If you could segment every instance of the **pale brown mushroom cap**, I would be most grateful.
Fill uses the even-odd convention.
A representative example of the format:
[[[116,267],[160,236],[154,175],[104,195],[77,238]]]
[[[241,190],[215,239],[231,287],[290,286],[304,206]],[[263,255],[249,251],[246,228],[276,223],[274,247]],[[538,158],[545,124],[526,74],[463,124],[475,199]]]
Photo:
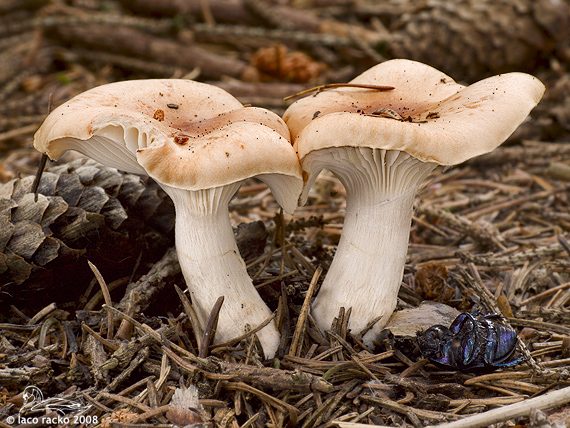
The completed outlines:
[[[297,101],[288,108],[283,117],[289,127],[295,147],[301,160],[312,151],[330,147],[352,146],[404,151],[422,161],[446,165],[452,165],[491,151],[507,139],[523,121],[540,100],[544,92],[544,85],[535,77],[522,73],[511,73],[494,76],[466,87],[456,83],[450,77],[427,65],[417,62],[399,59],[387,61],[372,68],[354,79],[351,83],[393,86],[394,90],[385,92],[356,88],[341,88],[324,91]],[[412,122],[366,115],[383,108],[393,110],[404,118],[410,118]]]
[[[295,178],[301,184],[301,169],[291,144],[287,126],[276,114],[261,108],[245,107],[231,95],[217,87],[193,81],[172,79],[162,80],[157,79],[119,82],[96,87],[77,96],[55,109],[47,118],[35,135],[34,146],[52,159],[57,159],[68,150],[76,150],[110,166],[136,173],[146,173],[161,183],[187,190],[196,190],[226,185],[259,175],[274,173]]]
[[[76,150],[105,164],[131,172],[147,174],[156,180],[172,199],[176,209],[176,244],[178,259],[199,323],[196,327],[205,326],[212,307],[220,295],[227,298],[221,310],[214,340],[222,342],[239,336],[247,330],[247,326],[256,327],[271,316],[271,312],[254,287],[237,247],[228,214],[228,203],[239,187],[241,181],[254,176],[268,184],[278,202],[286,212],[293,213],[303,185],[300,164],[291,143],[288,127],[279,116],[265,109],[245,107],[230,94],[214,86],[187,80],[168,79],[119,82],[94,88],[66,102],[51,113],[34,136],[34,147],[57,160],[66,150]],[[279,345],[279,334],[275,322],[271,321],[256,334],[267,356],[272,358]]]

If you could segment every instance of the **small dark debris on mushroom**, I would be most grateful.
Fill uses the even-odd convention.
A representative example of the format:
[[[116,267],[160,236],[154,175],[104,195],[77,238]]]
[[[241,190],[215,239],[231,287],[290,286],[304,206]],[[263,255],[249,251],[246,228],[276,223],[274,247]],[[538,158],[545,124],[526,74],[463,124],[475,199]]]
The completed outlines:
[[[391,109],[385,108],[381,108],[372,112],[371,115],[382,117],[389,118],[400,121],[404,121],[405,119],[397,112]]]
[[[153,118],[159,121],[160,122],[164,121],[165,117],[165,114],[163,110],[159,109],[154,112]]]
[[[168,106],[166,107],[173,109],[178,109],[179,107],[179,105],[178,104],[170,103],[166,105]]]
[[[180,134],[175,137],[174,138],[174,142],[178,144],[183,145],[187,143],[190,137],[184,134]]]

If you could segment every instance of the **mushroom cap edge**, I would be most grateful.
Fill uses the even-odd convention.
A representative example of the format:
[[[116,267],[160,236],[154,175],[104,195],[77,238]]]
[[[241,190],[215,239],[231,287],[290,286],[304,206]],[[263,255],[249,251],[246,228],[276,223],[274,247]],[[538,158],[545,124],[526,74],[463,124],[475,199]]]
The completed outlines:
[[[490,152],[507,139],[523,121],[540,100],[544,92],[544,85],[535,77],[522,73],[507,73],[485,79],[467,87],[425,109],[414,119],[416,123],[341,111],[319,116],[306,125],[294,139],[294,146],[301,161],[311,151],[329,147],[341,147],[345,145],[404,151],[424,162],[432,162],[443,165],[452,165],[461,163],[473,157]],[[437,112],[439,117],[431,119],[427,117],[432,110]]]

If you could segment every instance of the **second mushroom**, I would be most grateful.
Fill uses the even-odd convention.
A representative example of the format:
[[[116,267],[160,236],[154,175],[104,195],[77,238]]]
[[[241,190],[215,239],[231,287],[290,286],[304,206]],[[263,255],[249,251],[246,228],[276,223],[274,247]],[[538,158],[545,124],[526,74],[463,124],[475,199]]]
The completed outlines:
[[[168,79],[119,82],[98,87],[79,95],[55,109],[44,122],[34,137],[35,148],[57,160],[66,150],[76,150],[104,164],[133,173],[146,174],[155,179],[172,199],[176,210],[176,245],[178,257],[198,318],[203,328],[218,297],[225,297],[220,313],[215,339],[217,343],[238,337],[268,320],[271,312],[255,289],[239,254],[228,215],[228,204],[244,179],[256,177],[268,185],[285,211],[291,213],[295,209],[302,186],[301,172],[298,160],[290,142],[288,128],[278,116],[268,110],[244,106],[228,93],[214,86],[187,80]],[[266,357],[273,357],[280,339],[275,323],[271,322],[257,333]]]
[[[307,178],[302,199],[306,201],[310,189],[320,171],[326,168],[334,173],[346,189],[346,211],[342,235],[332,264],[312,306],[312,313],[321,330],[328,330],[341,307],[352,308],[349,324],[353,334],[358,334],[374,320],[381,318],[362,338],[370,346],[394,311],[405,265],[414,198],[418,187],[437,165],[453,165],[493,150],[509,137],[541,99],[545,86],[535,77],[521,73],[509,73],[488,78],[466,87],[455,82],[450,77],[427,65],[409,60],[390,60],[375,66],[353,80],[350,84],[391,86],[394,90],[384,91],[353,87],[337,88],[316,93],[292,104],[283,116],[290,130],[294,145]]]

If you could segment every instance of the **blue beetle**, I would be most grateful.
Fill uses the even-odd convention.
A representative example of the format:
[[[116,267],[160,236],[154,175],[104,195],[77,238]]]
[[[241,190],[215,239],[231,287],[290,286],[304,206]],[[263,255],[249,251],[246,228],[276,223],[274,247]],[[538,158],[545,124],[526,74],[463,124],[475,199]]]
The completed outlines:
[[[443,368],[462,371],[479,370],[490,370],[502,367],[509,367],[514,366],[520,362],[520,358],[510,360],[517,346],[517,334],[515,330],[499,322],[502,318],[500,314],[480,315],[479,311],[472,313],[461,313],[453,322],[449,328],[442,325],[435,325],[424,331],[417,332],[417,340],[421,353],[433,363]]]

